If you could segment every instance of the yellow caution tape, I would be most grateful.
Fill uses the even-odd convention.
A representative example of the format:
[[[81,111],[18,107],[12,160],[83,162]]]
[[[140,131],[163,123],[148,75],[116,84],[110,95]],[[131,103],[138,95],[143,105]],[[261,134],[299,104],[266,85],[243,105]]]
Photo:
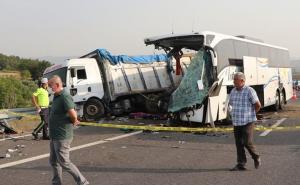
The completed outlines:
[[[128,125],[113,124],[103,123],[102,123],[82,122],[81,121],[80,125],[87,126],[92,126],[110,128],[128,129],[137,130],[142,130],[159,131],[163,131],[182,132],[229,132],[233,131],[233,127],[225,128],[220,127],[212,128],[200,128],[180,127],[165,127],[146,125],[148,126]],[[254,129],[259,131],[272,130],[291,130],[300,129],[300,126],[286,127],[277,127],[273,128],[269,127],[258,126]]]
[[[166,127],[160,126],[144,125],[146,126],[136,125],[117,124],[111,123],[101,123],[85,122],[81,122],[80,125],[85,126],[92,126],[110,128],[128,129],[137,130],[161,131],[182,132],[231,132],[233,131],[233,127],[228,127],[202,128],[180,127]],[[259,131],[274,130],[279,131],[279,130],[283,131],[290,130],[296,130],[300,129],[300,126],[272,127],[265,127],[261,125],[255,126],[255,130]],[[33,119],[37,119],[39,117],[36,115],[31,115],[23,113],[17,113],[7,110],[2,110],[2,111],[19,116],[21,116]]]

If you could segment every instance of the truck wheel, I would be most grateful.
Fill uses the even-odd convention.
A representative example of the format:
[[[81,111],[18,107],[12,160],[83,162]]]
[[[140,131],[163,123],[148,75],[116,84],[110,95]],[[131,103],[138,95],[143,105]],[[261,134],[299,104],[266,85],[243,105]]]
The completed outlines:
[[[159,96],[152,94],[148,95],[148,96],[145,102],[145,107],[147,112],[150,113],[157,113],[159,112],[158,108],[158,104],[157,104],[159,100]]]
[[[278,90],[276,93],[276,98],[275,99],[276,101],[274,105],[272,105],[272,110],[274,111],[278,111],[280,108],[280,96]]]
[[[103,104],[100,100],[96,99],[91,99],[87,101],[84,106],[84,116],[85,120],[90,121],[96,121],[100,120],[100,118],[104,117],[105,111],[104,105]]]

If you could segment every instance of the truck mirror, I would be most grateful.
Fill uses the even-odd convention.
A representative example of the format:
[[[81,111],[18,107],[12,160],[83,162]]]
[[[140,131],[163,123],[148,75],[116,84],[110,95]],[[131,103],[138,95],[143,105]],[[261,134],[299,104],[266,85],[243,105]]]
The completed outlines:
[[[70,69],[71,77],[74,78],[75,76],[75,69],[73,68]]]

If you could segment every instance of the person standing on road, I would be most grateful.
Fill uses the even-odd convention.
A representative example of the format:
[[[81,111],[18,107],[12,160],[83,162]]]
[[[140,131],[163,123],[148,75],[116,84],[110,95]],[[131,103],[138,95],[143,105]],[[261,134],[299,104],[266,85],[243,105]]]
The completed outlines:
[[[235,88],[233,88],[230,94],[229,101],[229,105],[231,109],[231,116],[234,128],[234,134],[237,153],[237,165],[231,169],[233,171],[246,170],[245,166],[247,161],[245,152],[245,148],[248,150],[251,156],[254,161],[254,165],[256,169],[261,165],[261,161],[260,157],[255,148],[253,142],[253,133],[256,119],[256,113],[261,109],[261,104],[259,100],[255,90],[251,87],[245,85],[245,75],[241,72],[237,72],[234,76],[234,84]]]
[[[52,180],[53,185],[62,185],[62,169],[66,170],[70,174],[71,174],[78,185],[88,185],[89,183],[74,164],[71,162],[69,157],[70,147],[73,137],[73,127],[80,123],[77,118],[77,114],[75,110],[75,105],[73,101],[71,96],[63,88],[62,81],[60,77],[55,75],[49,81],[49,85],[53,92],[54,92],[54,96],[51,108],[50,115],[49,123],[50,145],[50,154],[49,161],[53,169],[54,174]]]
[[[48,86],[48,79],[43,77],[39,83],[39,88],[33,93],[32,97],[32,101],[36,109],[40,116],[41,120],[40,124],[36,127],[32,133],[33,136],[35,140],[38,140],[38,134],[42,129],[43,131],[43,138],[44,140],[48,140],[49,139],[48,132],[48,122],[49,108],[48,110],[49,102],[49,95],[47,90]]]

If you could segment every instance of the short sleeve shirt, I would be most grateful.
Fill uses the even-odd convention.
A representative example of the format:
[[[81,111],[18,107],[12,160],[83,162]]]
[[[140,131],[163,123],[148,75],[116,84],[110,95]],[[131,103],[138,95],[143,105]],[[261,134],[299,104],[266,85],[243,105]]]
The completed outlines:
[[[255,108],[254,104],[259,100],[255,90],[251,87],[245,86],[240,90],[235,89],[237,88],[232,89],[232,90],[230,94],[229,104],[232,107],[231,114],[232,121],[234,126],[242,126],[255,121],[257,120],[256,115]]]
[[[37,102],[40,107],[48,107],[49,105],[49,100],[48,91],[46,89],[42,88],[39,88],[32,94],[37,97]]]
[[[76,108],[75,107],[75,105],[70,94],[68,94],[64,89],[60,94],[56,95],[54,95],[53,101],[51,107],[49,121],[49,135],[51,139],[55,140],[59,140],[72,139],[73,135],[73,125],[70,118],[68,114],[68,110]]]

